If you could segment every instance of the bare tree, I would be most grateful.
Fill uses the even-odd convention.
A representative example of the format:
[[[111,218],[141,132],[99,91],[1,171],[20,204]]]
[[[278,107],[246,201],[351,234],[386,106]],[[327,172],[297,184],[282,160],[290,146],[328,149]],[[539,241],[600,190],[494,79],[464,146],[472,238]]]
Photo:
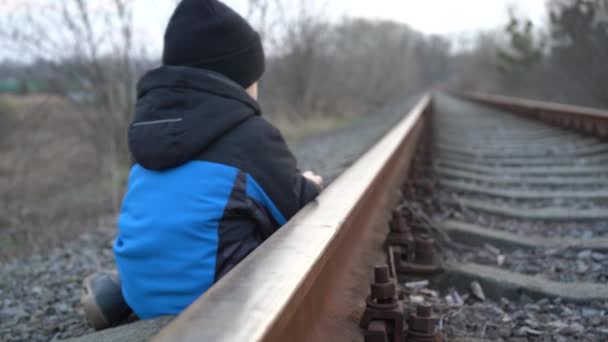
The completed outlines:
[[[476,36],[472,48],[462,51],[451,58],[451,68],[453,71],[453,75],[450,81],[450,87],[458,91],[480,91],[488,93],[500,93],[502,88],[500,83],[501,75],[497,66],[497,52],[499,48],[499,32],[483,32]]]
[[[62,92],[80,108],[82,121],[80,126],[83,133],[96,148],[100,169],[106,170],[112,177],[114,204],[118,205],[122,180],[129,163],[129,155],[127,150],[126,129],[131,117],[135,98],[134,89],[135,78],[134,67],[134,56],[137,51],[133,41],[133,0],[114,0],[94,3],[86,0],[67,0],[58,2],[34,1],[18,5],[0,17],[0,40],[7,46],[8,50],[29,60],[46,61],[53,72],[52,78],[65,81],[61,82]],[[11,4],[5,3],[5,8]]]
[[[249,0],[248,16],[264,36],[265,44],[270,51],[267,72],[262,82],[262,101],[266,111],[270,111],[273,116],[287,116],[294,119],[305,119],[318,116],[339,117],[354,113],[360,114],[391,102],[400,100],[406,95],[419,90],[429,83],[444,77],[448,70],[447,63],[450,46],[447,41],[436,37],[429,39],[414,31],[404,24],[360,19],[347,19],[335,24],[326,15],[326,3],[319,1]]]
[[[296,1],[278,0],[250,0],[247,15],[248,19],[255,25],[263,38],[268,51],[268,72],[262,83],[263,90],[266,95],[263,100],[266,106],[282,112],[282,115],[306,117],[312,114],[318,114],[320,105],[315,90],[320,81],[323,53],[326,49],[323,45],[327,43],[329,25],[323,13],[326,4],[322,2],[300,0]]]

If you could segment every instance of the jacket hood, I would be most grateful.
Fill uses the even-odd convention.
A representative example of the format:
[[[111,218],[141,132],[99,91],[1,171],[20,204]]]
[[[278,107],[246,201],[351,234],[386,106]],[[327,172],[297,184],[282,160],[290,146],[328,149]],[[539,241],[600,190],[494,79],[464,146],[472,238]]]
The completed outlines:
[[[159,171],[178,167],[198,157],[204,150],[231,130],[253,116],[260,115],[259,105],[241,86],[220,74],[210,71],[187,67],[165,66],[151,71],[140,80],[137,87],[138,97],[134,121],[129,128],[129,146],[135,162],[147,169]]]

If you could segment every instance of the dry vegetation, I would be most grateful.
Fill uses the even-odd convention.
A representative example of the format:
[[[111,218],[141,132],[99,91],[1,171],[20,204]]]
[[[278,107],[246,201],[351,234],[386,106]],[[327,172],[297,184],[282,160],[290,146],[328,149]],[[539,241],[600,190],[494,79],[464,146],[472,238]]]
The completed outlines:
[[[93,146],[78,127],[80,113],[61,97],[49,96],[5,97],[0,98],[4,108],[10,108],[2,118],[10,117],[10,123],[3,122],[2,127],[10,135],[4,135],[0,147],[0,200],[3,204],[0,208],[0,259],[12,255],[41,249],[59,242],[68,240],[85,229],[96,226],[100,214],[111,212],[108,187]]]

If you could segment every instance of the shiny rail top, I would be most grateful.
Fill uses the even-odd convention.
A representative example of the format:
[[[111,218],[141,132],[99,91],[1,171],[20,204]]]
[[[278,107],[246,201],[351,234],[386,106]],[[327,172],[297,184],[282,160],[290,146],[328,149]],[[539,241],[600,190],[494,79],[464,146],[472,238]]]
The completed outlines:
[[[338,258],[341,250],[357,232],[357,227],[369,206],[374,206],[381,193],[387,193],[387,178],[395,178],[404,174],[402,163],[404,146],[414,145],[416,141],[405,141],[412,136],[419,137],[425,113],[431,110],[432,97],[427,94],[407,116],[322,193],[318,200],[308,206],[197,301],[157,336],[153,341],[238,341],[303,340],[298,332],[305,332],[320,310],[318,305],[309,304],[310,298],[323,298],[323,296],[311,296],[311,291],[328,292],[323,283],[329,272],[336,273],[336,267],[330,268],[328,258]],[[395,169],[387,173],[387,168]],[[408,159],[413,152],[408,152]]]

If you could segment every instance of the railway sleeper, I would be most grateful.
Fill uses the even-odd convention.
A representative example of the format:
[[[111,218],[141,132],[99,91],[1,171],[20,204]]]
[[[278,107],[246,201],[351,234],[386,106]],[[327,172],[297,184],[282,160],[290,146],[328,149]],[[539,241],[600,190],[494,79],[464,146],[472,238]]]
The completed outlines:
[[[507,176],[515,177],[522,176],[534,176],[538,177],[555,176],[572,177],[601,175],[605,178],[608,174],[606,166],[596,165],[591,166],[587,165],[563,166],[559,167],[519,166],[514,167],[506,166],[502,166],[494,167],[475,165],[470,162],[466,163],[442,159],[435,163],[437,166],[466,171],[479,174]]]
[[[554,188],[567,186],[590,186],[595,187],[608,185],[608,177],[591,176],[566,177],[546,175],[542,177],[522,176],[488,175],[473,172],[460,170],[456,170],[451,168],[437,166],[433,169],[444,178],[472,181],[480,183],[485,183],[494,186],[523,186],[550,187]]]
[[[442,153],[439,151],[438,155],[442,159],[463,163],[473,163],[487,167],[497,168],[506,167],[528,166],[551,167],[566,167],[580,165],[605,165],[608,161],[608,154],[601,154],[596,156],[575,158],[569,157],[540,157],[532,159],[528,158],[511,157],[496,160],[492,160],[484,157],[464,157],[452,154],[453,153]]]
[[[441,202],[445,205],[457,208],[462,208],[504,217],[518,218],[532,220],[557,221],[561,221],[578,220],[583,221],[608,219],[608,211],[603,208],[580,209],[554,206],[555,207],[529,208],[519,207],[508,204],[489,203],[488,201],[469,198],[458,197],[457,199],[445,199]]]
[[[484,195],[507,199],[534,200],[574,199],[585,200],[591,200],[608,199],[608,189],[597,189],[585,191],[549,190],[543,190],[533,191],[521,189],[506,189],[503,187],[492,187],[485,185],[479,185],[468,182],[439,179],[439,184],[443,187],[465,193],[479,193]]]
[[[567,248],[582,251],[589,250],[606,253],[608,252],[608,237],[595,237],[591,239],[581,239],[566,237],[545,237],[516,234],[503,231],[456,220],[442,220],[433,223],[438,227],[447,233],[451,240],[455,242],[473,247],[484,247],[487,243],[504,251],[527,250],[531,250],[539,248],[552,249],[563,249]]]

